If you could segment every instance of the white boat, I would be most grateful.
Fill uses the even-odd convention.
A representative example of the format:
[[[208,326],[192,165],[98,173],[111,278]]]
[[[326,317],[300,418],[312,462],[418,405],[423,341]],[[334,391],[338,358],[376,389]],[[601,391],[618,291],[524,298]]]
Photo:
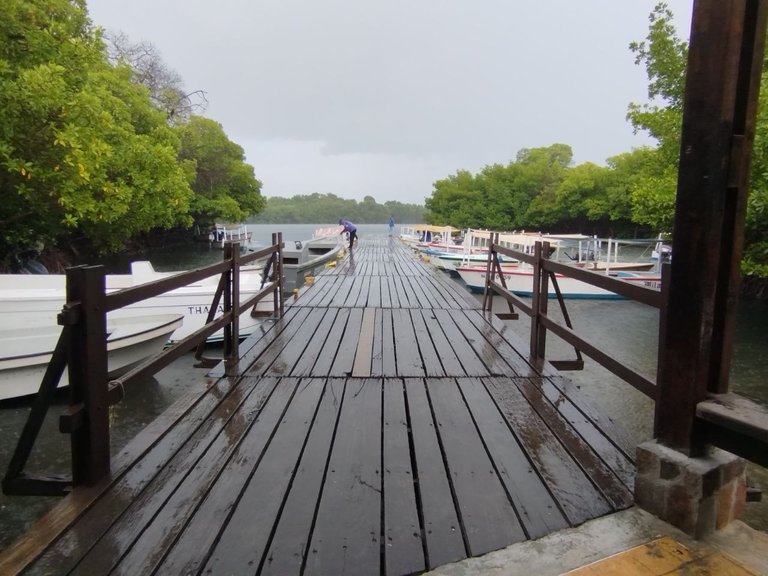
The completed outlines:
[[[0,329],[0,400],[24,396],[37,393],[61,332],[61,327],[55,324],[47,326],[8,328]],[[109,377],[117,376],[139,362],[162,351],[172,333],[181,327],[184,319],[180,314],[157,315],[107,318],[107,348]],[[68,375],[65,369],[58,387],[68,386]]]
[[[461,232],[461,230],[448,226],[438,226],[426,224],[418,224],[416,225],[404,225],[400,227],[401,231],[399,235],[400,240],[407,245],[419,251],[425,251],[432,245],[432,249],[439,249],[443,247],[451,246],[461,251],[463,245],[452,242],[453,237]]]
[[[223,248],[225,243],[229,241],[231,242],[235,241],[243,243],[250,243],[252,238],[252,232],[248,230],[245,224],[219,224],[217,223],[208,235],[208,241],[216,247]]]
[[[304,284],[305,277],[312,275],[316,269],[339,257],[345,246],[341,233],[341,227],[330,227],[315,230],[311,239],[307,240],[292,240],[284,241],[282,256],[285,294],[287,294]]]
[[[454,272],[457,267],[470,264],[475,265],[482,265],[486,263],[488,258],[487,253],[478,253],[466,255],[461,253],[446,252],[430,254],[430,260],[438,269],[450,272]]]
[[[567,276],[556,274],[557,283],[563,298],[578,299],[623,299],[620,295]],[[515,294],[522,296],[533,296],[533,273],[531,268],[503,268],[502,271],[507,289]],[[613,271],[609,275],[630,283],[655,289],[660,289],[662,277],[658,274],[639,271]],[[485,291],[486,267],[461,267],[456,269],[462,279],[470,290],[477,293],[481,293]],[[557,297],[552,281],[548,285],[548,294],[550,298]]]
[[[655,260],[660,260],[663,262],[667,262],[671,261],[672,255],[672,247],[665,239],[665,234],[660,234],[656,240],[652,251],[651,258]]]
[[[661,274],[649,271],[656,264],[651,260],[621,260],[621,247],[632,246],[643,246],[647,244],[628,240],[602,239],[579,235],[549,235],[511,234],[500,236],[500,241],[511,248],[530,254],[536,241],[546,241],[550,243],[550,259],[584,269],[598,272],[618,278],[633,284],[659,289],[661,284]],[[557,274],[556,279],[563,298],[604,299],[620,299],[620,295],[573,278]],[[505,283],[510,291],[518,295],[531,296],[533,292],[533,271],[529,265],[510,266],[506,263],[502,268]],[[456,271],[472,292],[483,292],[485,288],[486,274],[486,265],[467,264],[456,267]],[[556,297],[554,286],[549,282],[549,297]]]
[[[431,262],[436,268],[457,276],[456,268],[464,266],[482,266],[487,263],[488,253],[489,235],[488,231],[476,231],[468,228],[464,235],[463,241],[458,250],[452,247],[445,250],[439,250],[435,249],[427,251]],[[517,260],[499,255],[500,263],[514,264]],[[520,249],[519,245],[511,246],[503,240],[499,242],[505,246]]]
[[[56,319],[65,301],[66,279],[65,274],[0,274],[0,330],[22,327],[45,327],[56,326]],[[170,336],[170,341],[178,341],[200,328],[205,324],[220,277],[216,275],[137,303],[113,313],[117,316],[141,316],[161,314],[183,315],[184,323]],[[132,262],[130,274],[106,275],[106,291],[110,292],[135,286],[179,273],[177,272],[156,272],[149,261]],[[246,300],[262,288],[262,269],[258,267],[242,267],[240,275],[240,301]],[[248,336],[260,320],[244,312],[240,317],[240,337]],[[223,331],[219,331],[210,337],[209,341],[223,339]],[[223,312],[223,305],[219,304],[219,312]]]

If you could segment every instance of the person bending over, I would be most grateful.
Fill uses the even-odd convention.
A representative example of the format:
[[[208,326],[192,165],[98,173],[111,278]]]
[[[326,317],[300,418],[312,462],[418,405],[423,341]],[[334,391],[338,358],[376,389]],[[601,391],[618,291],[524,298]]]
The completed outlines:
[[[351,222],[344,219],[340,219],[339,223],[343,228],[340,233],[344,234],[345,232],[349,234],[349,249],[351,253],[353,246],[354,242],[357,237],[357,229],[355,225]]]

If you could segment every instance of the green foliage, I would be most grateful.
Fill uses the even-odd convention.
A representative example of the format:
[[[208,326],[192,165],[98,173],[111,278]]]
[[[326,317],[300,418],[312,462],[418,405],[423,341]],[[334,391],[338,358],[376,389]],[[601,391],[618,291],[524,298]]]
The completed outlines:
[[[220,124],[212,120],[198,116],[192,116],[189,121],[181,125],[177,129],[181,142],[179,158],[192,172],[192,188],[195,194],[191,202],[190,211],[196,223],[204,227],[209,226],[220,220],[231,222],[238,222],[258,213],[265,207],[265,201],[261,194],[261,182],[254,177],[253,167],[244,162],[244,151],[240,146],[229,140]]]
[[[436,181],[432,195],[426,202],[429,223],[441,225],[449,223],[454,226],[505,230],[543,225],[549,220],[549,208],[546,203],[554,198],[556,188],[562,180],[572,159],[571,147],[563,144],[555,144],[545,148],[523,149],[518,153],[516,161],[505,166],[497,164],[486,167],[477,175],[461,170],[445,179]]]
[[[666,3],[660,2],[654,8],[649,17],[650,22],[648,35],[645,41],[630,43],[630,50],[635,53],[635,64],[645,66],[649,82],[648,89],[648,95],[650,99],[660,98],[666,103],[666,107],[682,111],[685,83],[685,74],[687,58],[687,44],[679,39],[675,28],[672,22],[674,16]]]
[[[631,190],[633,202],[632,215],[635,221],[650,225],[659,230],[672,230],[679,156],[687,51],[687,45],[678,39],[672,21],[672,13],[664,3],[659,3],[651,14],[649,32],[645,42],[634,43],[630,46],[636,55],[636,63],[645,65],[649,82],[648,96],[661,101],[660,105],[630,105],[628,116],[636,130],[645,130],[660,143],[652,154],[651,160],[635,178]],[[764,61],[754,143],[752,153],[752,165],[745,225],[745,251],[742,263],[742,272],[768,277],[768,220],[766,210],[768,203],[768,65],[764,54]]]
[[[423,222],[424,207],[392,201],[388,201],[379,205],[373,197],[367,196],[360,202],[344,199],[334,195],[314,193],[309,195],[298,195],[291,198],[272,197],[267,199],[266,209],[251,221],[257,223],[309,223],[316,224],[337,222],[342,217],[359,224],[372,223],[387,223],[391,214],[398,224]]]
[[[437,224],[503,230],[531,228],[559,232],[575,231],[598,234],[654,234],[672,231],[677,185],[687,53],[687,44],[678,39],[672,21],[673,15],[665,3],[659,3],[650,15],[649,33],[644,41],[630,44],[637,65],[646,67],[650,104],[630,104],[627,117],[636,131],[645,131],[659,143],[656,147],[644,147],[607,159],[607,168],[588,163],[571,167],[571,148],[561,143],[544,148],[522,149],[511,164],[487,166],[477,174],[462,170],[447,178],[435,182],[432,196],[427,199],[428,221]],[[744,273],[768,277],[768,61],[764,61],[745,228],[745,252],[741,267]]]
[[[110,67],[98,36],[91,28],[82,3],[61,0],[5,1],[0,54],[0,184],[5,200],[0,207],[0,222],[4,225],[0,248],[7,255],[41,241],[50,243],[75,233],[87,236],[96,248],[115,249],[134,234],[155,227],[167,227],[189,223],[186,213],[191,191],[177,160],[178,141],[159,112],[150,105],[145,90],[131,83],[127,69]]]
[[[427,222],[439,225],[444,225],[450,222],[454,227],[478,227],[485,219],[484,215],[487,207],[483,200],[483,194],[479,181],[480,177],[475,177],[467,171],[460,171],[446,179],[435,182],[432,196],[426,200],[426,207],[428,211]]]
[[[631,223],[630,196],[624,180],[631,172],[632,168],[643,164],[639,158],[648,154],[639,150],[614,159],[608,168],[586,163],[571,168],[572,153],[569,145],[555,144],[548,147],[521,150],[514,161],[505,166],[497,164],[485,167],[476,175],[462,170],[446,179],[435,182],[432,196],[427,199],[428,221],[435,224],[449,224],[460,227],[486,228],[498,230],[530,229],[561,232],[581,232],[599,234],[618,233],[635,233],[639,227]]]
[[[648,96],[654,104],[630,104],[627,116],[636,131],[645,131],[658,142],[658,146],[647,155],[646,161],[637,175],[633,177],[633,184],[629,191],[633,199],[632,216],[636,222],[649,225],[657,230],[671,230],[673,221],[676,190],[687,55],[687,44],[678,38],[672,21],[673,15],[665,3],[658,3],[650,16],[649,32],[645,41],[631,43],[630,48],[636,55],[635,63],[645,67],[648,79]]]
[[[764,56],[763,67],[758,105],[754,144],[753,143],[750,185],[750,192],[747,202],[747,209],[745,227],[745,251],[742,263],[742,272],[768,278],[768,57]]]
[[[194,117],[185,125],[170,127],[167,111],[152,103],[148,89],[136,81],[138,75],[128,64],[111,64],[98,30],[92,27],[82,0],[2,0],[0,26],[0,188],[4,197],[0,209],[0,253],[6,266],[15,254],[31,247],[52,246],[73,238],[85,238],[90,245],[101,250],[118,250],[126,240],[157,228],[191,227],[193,218],[240,220],[259,211],[265,205],[251,167],[243,162],[243,149],[228,140],[217,123]]]

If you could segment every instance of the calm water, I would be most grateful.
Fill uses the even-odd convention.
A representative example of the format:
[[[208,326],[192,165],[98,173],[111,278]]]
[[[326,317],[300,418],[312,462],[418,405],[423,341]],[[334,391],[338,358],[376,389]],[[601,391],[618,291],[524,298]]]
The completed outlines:
[[[591,342],[653,379],[657,354],[658,313],[653,309],[633,302],[573,300],[568,302],[568,310],[575,328],[583,332]],[[205,384],[205,370],[192,368],[192,358],[186,357],[159,373],[151,380],[127,390],[123,401],[110,409],[113,454],[182,395],[200,391]],[[564,373],[578,384],[609,416],[623,425],[638,443],[652,438],[653,405],[647,398],[600,367],[585,357],[585,370]],[[739,313],[731,383],[732,389],[768,402],[768,365],[762,357],[768,352],[768,302],[742,302]],[[36,473],[69,473],[69,438],[57,432],[57,418],[67,405],[65,393],[51,409],[27,470]],[[0,549],[4,548],[58,500],[54,498],[0,496]],[[156,250],[133,259],[150,259],[157,270],[173,271],[212,263],[221,259],[221,251],[201,244],[190,247]],[[0,449],[0,473],[4,473],[29,409],[29,400],[0,402],[0,433],[4,439]],[[272,232],[282,231],[284,241],[307,240],[320,225],[250,225],[253,232],[252,246],[256,248],[270,244]],[[768,531],[768,497],[765,503],[748,505],[744,520],[755,527]],[[574,351],[552,336],[548,341],[548,359],[571,359]],[[522,319],[508,323],[527,343],[530,324],[525,315],[521,314]],[[116,258],[104,263],[112,273],[128,271],[130,259]],[[359,225],[359,235],[387,235],[387,225]],[[768,490],[768,471],[750,465],[750,476]],[[493,304],[499,310],[506,306],[502,300]]]

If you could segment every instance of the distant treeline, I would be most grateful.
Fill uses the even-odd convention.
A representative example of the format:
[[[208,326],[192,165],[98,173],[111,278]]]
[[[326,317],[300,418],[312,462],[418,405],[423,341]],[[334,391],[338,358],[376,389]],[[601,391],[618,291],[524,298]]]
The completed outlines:
[[[394,217],[396,223],[424,223],[425,207],[419,205],[388,201],[380,205],[372,196],[367,196],[361,201],[340,198],[333,194],[323,194],[315,193],[308,195],[298,195],[290,198],[268,197],[266,208],[256,216],[248,220],[253,223],[305,223],[336,222],[341,218],[347,219],[355,223],[364,224],[387,223],[390,217]]]

